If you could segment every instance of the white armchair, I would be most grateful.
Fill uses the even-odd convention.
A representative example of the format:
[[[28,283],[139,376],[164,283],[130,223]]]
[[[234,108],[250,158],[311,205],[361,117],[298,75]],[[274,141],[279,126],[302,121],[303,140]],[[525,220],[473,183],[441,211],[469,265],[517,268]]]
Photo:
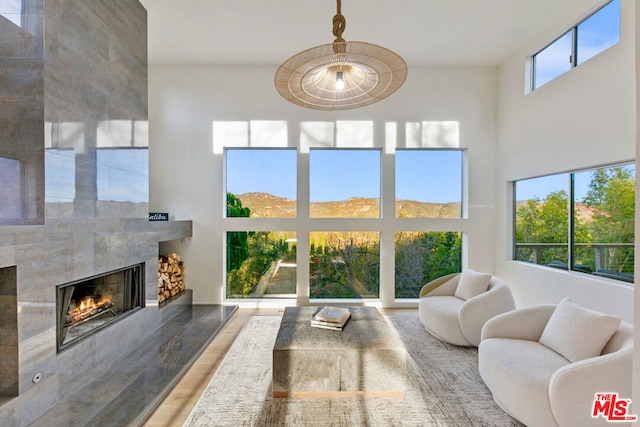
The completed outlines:
[[[481,376],[493,395],[495,401],[509,414],[530,427],[561,427],[609,425],[602,417],[592,418],[593,408],[596,393],[618,393],[621,399],[631,399],[631,391],[633,340],[633,327],[617,318],[578,307],[570,302],[569,310],[562,321],[549,321],[556,310],[557,305],[543,305],[518,309],[495,317],[486,323],[482,331],[482,338],[478,351],[478,363]]]
[[[508,283],[497,277],[468,270],[462,273],[454,273],[434,280],[423,286],[420,293],[419,308],[419,317],[428,332],[440,339],[455,345],[466,346],[477,346],[480,342],[482,328],[485,322],[496,315],[514,309],[515,305]]]

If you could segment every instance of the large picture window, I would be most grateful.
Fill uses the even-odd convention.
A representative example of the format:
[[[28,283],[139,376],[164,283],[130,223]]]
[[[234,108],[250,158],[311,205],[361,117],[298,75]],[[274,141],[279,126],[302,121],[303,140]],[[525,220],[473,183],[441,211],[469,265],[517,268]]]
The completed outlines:
[[[531,89],[534,90],[538,88],[584,62],[618,43],[620,38],[620,0],[612,0],[587,18],[582,21],[537,53],[532,56],[532,70]]]
[[[310,218],[378,218],[380,214],[380,173],[381,159],[379,150],[321,149],[313,149],[310,153]]]
[[[297,181],[296,168],[296,150],[292,149],[227,149],[226,154],[226,192],[232,194],[242,202],[243,207],[249,209],[253,218],[287,218],[296,217],[297,212],[296,195],[296,185]],[[226,215],[229,217],[242,215]]]
[[[567,174],[554,175],[518,181],[514,184],[515,192],[515,259],[542,265],[555,266],[566,266],[568,262],[568,241],[569,236],[568,213],[569,178]]]
[[[462,270],[463,208],[463,170],[465,150],[458,148],[441,148],[457,145],[457,125],[452,122],[413,122],[402,148],[394,148],[388,125],[382,137],[390,141],[374,143],[374,127],[371,121],[301,122],[299,140],[293,144],[286,136],[294,126],[285,126],[279,121],[272,125],[268,122],[215,122],[214,152],[223,154],[222,173],[227,210],[221,218],[224,234],[225,300],[248,300],[285,298],[306,301],[350,300],[355,302],[418,299],[421,286],[435,278]]]
[[[312,232],[310,240],[310,294],[312,298],[377,298],[379,294],[380,241],[378,232]]]
[[[573,206],[573,232],[574,240],[572,257],[575,264],[581,266],[594,274],[619,280],[633,282],[634,262],[635,165],[626,165],[581,172],[573,174],[574,197]]]
[[[395,189],[396,197],[395,214],[397,218],[460,218],[462,211],[462,150],[397,150],[395,158],[396,162],[396,174]]]
[[[234,231],[228,231],[227,235],[226,298],[296,298],[296,280],[297,274],[295,232]]]
[[[572,270],[627,282],[634,282],[635,164],[625,164],[525,180],[515,182],[515,242],[514,259],[567,270]]]
[[[395,298],[418,298],[423,285],[439,277],[452,273],[460,272],[462,268],[462,237],[460,232],[408,232],[404,231],[395,233]]]

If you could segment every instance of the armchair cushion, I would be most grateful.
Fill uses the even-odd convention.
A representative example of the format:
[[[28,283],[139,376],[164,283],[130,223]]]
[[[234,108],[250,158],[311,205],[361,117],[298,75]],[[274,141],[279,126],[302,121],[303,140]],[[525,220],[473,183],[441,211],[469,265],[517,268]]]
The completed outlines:
[[[463,271],[460,276],[459,282],[454,295],[463,300],[468,300],[482,293],[487,291],[492,277],[490,274],[481,273],[471,270]]]
[[[613,390],[625,398],[632,395],[632,383],[631,379],[633,348],[633,326],[622,321],[599,355],[572,363],[558,352],[549,348],[539,341],[557,306],[553,305],[542,305],[517,309],[494,317],[486,322],[482,330],[482,338],[478,350],[478,366],[481,377],[491,391],[495,400],[506,412],[529,427],[551,427],[596,426],[604,425],[603,419],[592,417],[595,394],[607,390]]]
[[[423,286],[420,293],[419,310],[419,317],[428,332],[442,340],[459,346],[477,346],[480,342],[480,336],[482,328],[486,321],[492,317],[515,308],[513,298],[508,284],[498,277],[474,272],[466,275],[468,289],[466,294],[466,300],[455,295],[461,284],[461,279],[466,272],[447,276],[437,279]],[[485,291],[471,297],[470,294],[483,287]],[[471,292],[467,292],[474,285],[478,287]],[[485,278],[489,281],[484,283]]]
[[[560,354],[571,362],[575,362],[600,355],[604,347],[619,327],[621,319],[615,316],[608,315],[584,308],[565,298],[557,306],[553,312],[540,338],[540,343]]]
[[[479,366],[483,378],[488,388],[494,392],[494,399],[500,407],[515,418],[530,426],[543,426],[547,427],[556,426],[549,400],[549,377],[551,373],[570,364],[564,357],[535,341],[504,338],[493,338],[481,342],[482,353],[479,353]]]
[[[429,325],[428,331],[439,339],[456,345],[469,346],[469,342],[461,330],[458,313],[464,301],[453,296],[447,296],[443,295],[424,298],[420,301],[421,316],[421,320],[425,325]]]

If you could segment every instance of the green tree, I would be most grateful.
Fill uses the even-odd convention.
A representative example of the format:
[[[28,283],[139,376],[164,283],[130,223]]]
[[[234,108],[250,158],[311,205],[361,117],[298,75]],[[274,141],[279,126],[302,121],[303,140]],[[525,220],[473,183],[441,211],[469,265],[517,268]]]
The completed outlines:
[[[563,244],[566,246],[557,248],[552,247],[542,248],[537,251],[533,248],[518,248],[516,258],[522,260],[535,261],[539,264],[548,264],[554,261],[559,261],[564,263],[568,262],[568,234],[569,230],[568,213],[568,196],[566,190],[557,190],[549,193],[544,200],[534,199],[528,200],[516,210],[516,243],[544,243],[548,244],[555,243]]]
[[[227,232],[227,273],[228,273],[239,268],[249,254],[247,242],[248,234],[247,232]],[[242,206],[241,200],[231,193],[227,193],[227,217],[250,217],[250,209]]]
[[[592,238],[592,243],[624,243],[629,244],[634,242],[635,226],[635,173],[630,167],[613,167],[594,170],[592,175],[587,195],[583,201],[593,212],[591,220],[586,226]],[[627,247],[609,247],[607,251],[606,268],[620,272],[633,272],[633,248]]]
[[[288,259],[295,260],[295,244],[290,248],[283,238],[282,233],[256,231],[247,233],[246,245],[247,247],[247,255],[242,261],[238,267],[227,272],[227,296],[236,298],[249,296],[258,289],[258,285],[266,276],[265,276],[274,266],[278,259]],[[267,280],[273,279],[272,277]]]
[[[322,246],[316,246],[315,252],[310,253],[310,289],[311,297],[318,298],[365,298],[378,296],[379,290],[379,233],[357,232],[328,232],[318,234],[312,237],[312,242],[323,241]]]
[[[621,167],[594,170],[587,195],[584,200],[585,204],[594,209],[591,225],[592,234],[596,242],[615,243],[626,243],[633,242],[635,227],[634,223],[635,207],[635,178],[631,170]]]
[[[426,283],[436,278],[452,273],[461,271],[461,253],[462,241],[460,232],[401,232],[396,234],[395,275],[395,297],[400,298],[417,298],[421,287]]]
[[[565,190],[550,192],[543,203],[539,205],[538,216],[539,222],[544,225],[539,230],[538,240],[547,243],[568,243],[568,196]]]
[[[520,206],[516,211],[516,243],[537,243],[538,237],[539,220],[538,217],[538,206],[540,203],[540,199],[533,199],[527,200],[525,205]]]
[[[251,212],[249,208],[242,206],[242,201],[238,197],[231,193],[227,193],[227,217],[249,217]]]
[[[596,267],[604,267],[619,272],[633,272],[633,247],[629,245],[634,242],[635,224],[635,168],[627,166],[596,169],[591,174],[587,195],[582,202],[576,202],[574,208],[573,227],[573,260],[574,268],[595,271]],[[569,237],[568,232],[568,197],[566,191],[556,191],[548,194],[544,200],[534,199],[520,205],[516,211],[516,243],[523,244],[563,244],[557,248],[542,245],[538,248],[532,247],[517,247],[516,259],[536,262],[540,264],[548,264],[554,261],[568,262]],[[589,244],[606,243],[606,250],[597,252],[601,261],[596,264],[596,250]]]
[[[428,272],[427,281],[430,281],[447,274],[461,271],[462,245],[461,233],[457,232],[433,232],[428,234],[434,235],[433,244]]]

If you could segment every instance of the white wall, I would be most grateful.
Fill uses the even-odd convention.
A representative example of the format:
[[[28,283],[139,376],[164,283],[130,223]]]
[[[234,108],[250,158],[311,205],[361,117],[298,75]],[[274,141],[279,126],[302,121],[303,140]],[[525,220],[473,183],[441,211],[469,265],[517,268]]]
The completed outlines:
[[[219,303],[223,301],[223,240],[224,233],[222,171],[222,156],[212,151],[212,122],[219,121],[286,120],[291,130],[303,121],[374,120],[375,129],[383,129],[386,122],[396,122],[399,129],[404,129],[404,122],[437,121],[458,121],[460,147],[468,148],[469,170],[469,188],[468,219],[454,220],[465,233],[469,255],[464,262],[471,268],[490,272],[494,265],[494,185],[496,125],[496,70],[491,68],[411,68],[405,85],[388,99],[364,108],[339,112],[314,111],[293,105],[280,98],[272,84],[276,67],[164,66],[152,66],[149,71],[150,173],[150,205],[153,212],[169,212],[172,219],[193,219],[193,237],[186,242],[171,242],[163,245],[162,250],[179,252],[185,261],[187,287],[194,289],[194,303]],[[293,147],[298,144],[298,135],[290,131],[289,144]],[[264,225],[277,224],[277,220],[263,220]],[[402,144],[404,132],[399,132],[398,145]],[[443,223],[433,222],[439,228]]]
[[[576,22],[555,23],[542,28],[539,37],[515,53],[499,68],[497,178],[497,236],[496,271],[512,285],[518,306],[557,302],[564,297],[569,297],[578,303],[597,310],[618,315],[628,322],[633,321],[633,286],[570,272],[564,272],[512,261],[512,199],[509,182],[515,180],[635,159],[636,144],[635,79],[635,54],[633,1],[622,1],[621,41],[615,46],[525,96],[525,59],[546,45]],[[576,11],[577,19],[585,11]]]
[[[640,366],[639,317],[634,321],[634,311],[640,307],[640,297],[634,295],[633,287],[576,273],[559,271],[512,261],[512,195],[509,181],[636,159],[637,146],[637,93],[636,48],[638,13],[633,0],[621,0],[621,39],[619,44],[593,58],[528,95],[524,95],[525,58],[538,51],[576,22],[556,22],[542,28],[538,38],[512,55],[499,69],[497,173],[497,235],[496,271],[512,285],[517,306],[525,306],[543,303],[555,303],[564,297],[569,297],[580,304],[600,311],[618,315],[635,326],[634,373]],[[633,379],[632,401],[640,402],[640,376],[629,372]],[[640,235],[639,215],[636,210],[636,235]],[[579,18],[585,11],[576,10],[575,17]],[[640,262],[636,257],[635,270],[640,269]]]

